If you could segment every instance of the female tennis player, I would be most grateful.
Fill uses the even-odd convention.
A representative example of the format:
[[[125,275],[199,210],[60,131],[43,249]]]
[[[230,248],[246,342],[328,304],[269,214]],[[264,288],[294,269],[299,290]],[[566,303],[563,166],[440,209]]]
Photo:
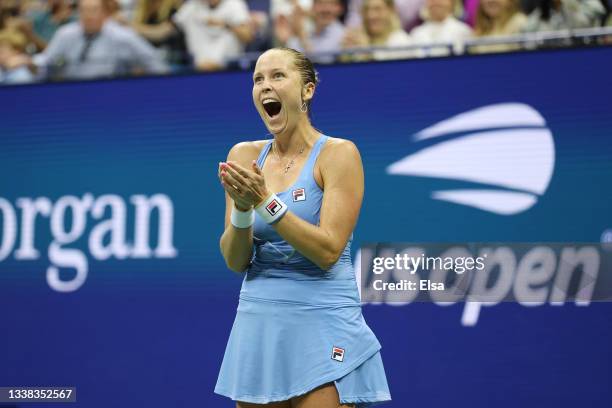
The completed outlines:
[[[219,176],[226,195],[225,230],[220,240],[221,251],[229,268],[237,272],[245,272],[237,313],[224,356],[215,391],[236,401],[237,407],[310,408],[366,407],[374,403],[391,399],[380,354],[380,344],[363,319],[350,253],[350,243],[362,202],[364,183],[362,164],[358,150],[352,142],[323,135],[312,126],[308,114],[317,83],[317,75],[311,63],[303,54],[289,48],[276,48],[266,52],[258,59],[253,76],[253,103],[274,139],[240,143],[230,150],[227,161],[219,164]]]

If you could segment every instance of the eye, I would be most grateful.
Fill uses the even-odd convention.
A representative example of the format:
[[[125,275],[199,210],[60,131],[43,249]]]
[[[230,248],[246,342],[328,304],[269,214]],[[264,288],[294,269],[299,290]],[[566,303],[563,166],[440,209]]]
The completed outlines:
[[[278,72],[273,75],[274,80],[275,79],[282,78],[284,78],[284,74],[280,72]]]
[[[262,79],[262,76],[256,76],[253,80],[255,84],[256,84],[262,81],[263,77]]]

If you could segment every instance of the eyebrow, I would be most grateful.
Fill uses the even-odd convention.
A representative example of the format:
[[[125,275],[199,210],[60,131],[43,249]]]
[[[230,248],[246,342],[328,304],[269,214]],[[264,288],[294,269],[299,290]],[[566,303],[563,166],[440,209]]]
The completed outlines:
[[[269,71],[272,73],[272,74],[278,72],[286,70],[283,68],[274,68]],[[259,71],[257,71],[253,73],[253,78],[257,77],[259,75],[263,75],[263,73]]]

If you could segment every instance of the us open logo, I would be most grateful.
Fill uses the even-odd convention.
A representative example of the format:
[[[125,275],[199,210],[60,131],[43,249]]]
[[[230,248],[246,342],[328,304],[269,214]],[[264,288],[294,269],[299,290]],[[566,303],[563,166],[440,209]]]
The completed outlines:
[[[269,203],[266,207],[267,212],[271,215],[273,216],[279,212],[282,209],[282,205],[275,199]]]
[[[304,201],[306,200],[305,190],[304,188],[300,188],[300,189],[293,190],[292,194],[294,203],[295,202],[302,201]]]
[[[342,348],[334,346],[332,349],[332,353],[331,358],[336,361],[341,362],[343,362],[345,350]]]
[[[424,142],[426,146],[389,165],[386,170],[389,175],[417,177],[454,181],[458,187],[436,189],[431,192],[431,198],[506,216],[518,214],[531,208],[548,189],[555,168],[555,146],[552,133],[543,116],[531,106],[521,103],[501,103],[485,106],[453,116],[422,130],[414,135],[414,142]]]

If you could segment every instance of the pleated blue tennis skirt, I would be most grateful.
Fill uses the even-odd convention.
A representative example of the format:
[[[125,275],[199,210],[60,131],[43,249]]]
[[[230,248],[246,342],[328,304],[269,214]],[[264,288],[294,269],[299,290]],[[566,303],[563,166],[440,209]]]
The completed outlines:
[[[241,295],[236,316],[227,346],[216,386],[215,392],[237,401],[262,404],[278,401],[284,401],[306,393],[326,383],[334,383],[338,391],[341,403],[352,403],[361,408],[391,399],[380,353],[380,344],[363,319],[360,304],[313,305],[305,303],[252,298]]]

